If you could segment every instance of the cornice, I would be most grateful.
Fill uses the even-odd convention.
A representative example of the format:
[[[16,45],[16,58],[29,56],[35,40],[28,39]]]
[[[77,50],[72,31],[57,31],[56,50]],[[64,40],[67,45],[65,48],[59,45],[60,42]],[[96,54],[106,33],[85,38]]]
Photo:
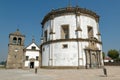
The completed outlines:
[[[16,46],[14,45],[19,46],[25,46],[23,45],[17,44],[9,43],[8,46],[12,45]]]
[[[55,34],[55,32],[51,32],[48,34]]]
[[[95,21],[99,21],[99,16],[94,12],[85,8],[75,7],[67,7],[65,8],[61,8],[54,10],[53,10],[46,15],[43,19],[41,24],[44,25],[45,22],[49,20],[54,18],[55,17],[64,15],[73,14],[77,14],[78,16],[82,14],[80,13],[85,14],[92,16],[97,20]]]
[[[41,50],[36,50],[28,49],[24,49],[24,51],[39,51]]]
[[[12,36],[10,35],[14,36],[25,37],[25,35],[22,35],[10,33],[9,36]]]
[[[55,43],[60,42],[66,42],[71,41],[69,42],[73,41],[86,42],[94,41],[95,42],[99,44],[102,44],[102,42],[97,40],[92,40],[88,38],[86,39],[81,38],[77,39],[60,39],[52,40],[42,43],[41,46],[43,45]]]
[[[99,31],[97,34],[97,35],[101,35]]]

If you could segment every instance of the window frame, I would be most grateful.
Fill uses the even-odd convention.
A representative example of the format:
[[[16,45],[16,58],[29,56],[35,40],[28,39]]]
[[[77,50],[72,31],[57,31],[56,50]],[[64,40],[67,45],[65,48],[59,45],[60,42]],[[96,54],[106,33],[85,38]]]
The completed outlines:
[[[36,60],[38,61],[39,60],[39,56],[36,56]]]
[[[44,40],[45,42],[48,41],[48,31],[46,29],[44,32]]]
[[[62,44],[62,48],[65,49],[69,48],[68,47],[68,44]]]
[[[69,31],[69,25],[61,25],[61,39],[69,39],[70,35],[69,34],[70,29]]]
[[[87,30],[88,38],[90,38],[94,36],[94,31],[92,26],[87,26]]]
[[[29,56],[26,56],[25,60],[28,61],[29,60]]]
[[[36,47],[34,46],[31,47],[32,50],[36,50]]]

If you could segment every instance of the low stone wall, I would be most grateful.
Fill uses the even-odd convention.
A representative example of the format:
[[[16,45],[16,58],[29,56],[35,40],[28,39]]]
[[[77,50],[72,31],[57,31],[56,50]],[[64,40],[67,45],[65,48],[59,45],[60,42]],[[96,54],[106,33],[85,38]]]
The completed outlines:
[[[105,62],[104,65],[107,66],[120,66],[120,62]]]
[[[0,65],[0,68],[5,68],[5,65]]]
[[[41,68],[49,69],[85,69],[85,67],[83,66],[81,66],[78,68],[78,66],[42,66]]]

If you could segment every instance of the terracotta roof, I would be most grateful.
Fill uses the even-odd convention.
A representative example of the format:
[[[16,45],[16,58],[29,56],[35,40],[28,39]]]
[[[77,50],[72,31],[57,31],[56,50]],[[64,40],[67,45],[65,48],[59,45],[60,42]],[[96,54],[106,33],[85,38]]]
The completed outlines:
[[[109,57],[105,57],[104,61],[105,60],[113,60]]]

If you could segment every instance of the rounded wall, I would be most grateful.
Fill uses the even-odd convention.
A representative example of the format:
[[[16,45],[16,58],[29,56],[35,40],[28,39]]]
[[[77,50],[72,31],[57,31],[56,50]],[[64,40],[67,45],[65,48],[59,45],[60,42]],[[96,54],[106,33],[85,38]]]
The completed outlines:
[[[77,66],[78,65],[77,60],[78,62],[77,46],[76,42],[59,42],[57,43],[53,43],[52,46],[52,50],[51,48],[51,44],[47,45],[45,45],[42,47],[46,50],[44,52],[43,50],[42,59],[42,66],[51,66],[49,65],[56,66]],[[51,59],[53,60],[52,65],[51,62],[48,60]],[[67,47],[64,46],[67,45]]]
[[[48,60],[49,62],[49,45],[43,45],[42,48],[42,66],[48,66],[49,65]]]
[[[95,14],[94,16],[87,14],[80,13],[80,15],[78,15],[75,13],[69,13],[68,11],[68,14],[59,15],[59,14],[51,19],[51,18],[46,21],[46,23],[44,19],[44,24],[42,28],[43,28],[43,35],[42,35],[44,39],[43,38],[42,49],[42,66],[54,66],[52,67],[58,66],[56,67],[63,66],[71,66],[75,67],[79,66],[83,66],[85,67],[87,62],[85,49],[87,49],[94,50],[94,46],[91,47],[91,42],[95,42],[95,48],[99,50],[99,51],[102,50],[101,41],[99,40],[99,36],[97,35],[99,32],[99,27],[98,20],[96,20]],[[91,37],[96,39],[97,40],[92,40],[90,39]],[[68,37],[65,36],[66,32]],[[63,34],[65,37],[67,38],[63,38]],[[65,30],[66,30],[68,31],[64,31]],[[63,28],[64,27],[66,28]]]
[[[54,62],[54,66],[72,66],[77,67],[78,65],[83,66],[85,65],[84,61],[85,63],[85,59],[84,46],[82,46],[82,42],[79,42],[79,44],[75,41],[69,41],[71,42],[67,41],[69,42],[62,42],[54,44],[54,48],[53,52],[54,56],[53,58]],[[63,48],[63,45],[66,45],[67,43],[68,47],[67,48]],[[81,59],[79,62],[78,59],[81,58]],[[80,46],[79,49],[78,51],[78,46]]]
[[[76,24],[75,15],[64,15],[62,16],[61,16],[54,18],[54,23],[55,35],[55,39],[61,39],[61,26],[64,25],[68,25],[69,27],[69,38],[76,38],[75,32],[76,28]]]
[[[68,25],[69,27],[69,38],[76,38],[77,37],[76,34],[76,28],[77,30],[76,25],[76,15],[70,14],[72,15],[65,15],[57,17],[56,17],[52,20],[47,21],[44,25],[43,30],[43,36],[45,36],[44,33],[47,29],[47,39],[49,42],[50,38],[50,33],[49,35],[50,32],[51,27],[52,28],[55,34],[54,35],[54,39],[52,40],[61,39],[61,26],[64,25]],[[82,30],[81,38],[88,38],[88,28],[89,26],[93,28],[93,36],[97,38],[98,40],[98,34],[97,36],[98,32],[98,22],[94,19],[96,18],[90,17],[92,16],[81,15],[77,18],[81,19],[79,21],[79,26]],[[51,26],[51,21],[54,21],[53,26]]]
[[[97,23],[94,17],[93,19],[91,16],[81,15],[80,18],[81,22],[81,26],[80,24],[82,31],[82,38],[88,38],[88,28],[89,26],[93,28],[93,36],[97,38],[98,40],[97,32],[98,34],[98,30],[97,26],[98,28]]]

